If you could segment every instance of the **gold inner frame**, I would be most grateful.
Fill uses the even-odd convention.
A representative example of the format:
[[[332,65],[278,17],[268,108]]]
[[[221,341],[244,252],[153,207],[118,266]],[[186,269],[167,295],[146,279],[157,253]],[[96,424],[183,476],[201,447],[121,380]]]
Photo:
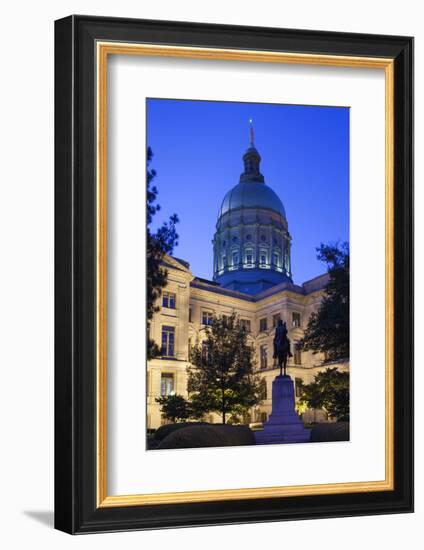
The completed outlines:
[[[97,223],[97,382],[97,507],[112,507],[247,499],[383,491],[394,490],[394,373],[393,369],[394,353],[394,139],[394,60],[389,58],[377,58],[225,49],[171,46],[97,41],[97,48]],[[108,496],[107,489],[107,65],[109,55],[130,55],[258,62],[381,69],[385,71],[385,283],[385,331],[385,480],[324,484],[248,488],[165,493],[156,493]]]

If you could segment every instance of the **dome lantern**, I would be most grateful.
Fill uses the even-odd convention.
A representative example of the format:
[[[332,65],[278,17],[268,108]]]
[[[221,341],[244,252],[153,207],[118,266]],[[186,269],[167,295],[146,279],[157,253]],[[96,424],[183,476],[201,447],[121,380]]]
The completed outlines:
[[[249,138],[250,136],[249,147],[243,156],[244,166],[244,171],[240,177],[240,182],[245,181],[252,181],[264,183],[264,178],[260,171],[260,164],[261,158],[258,152],[255,147],[254,142],[254,138],[253,123],[250,119]]]

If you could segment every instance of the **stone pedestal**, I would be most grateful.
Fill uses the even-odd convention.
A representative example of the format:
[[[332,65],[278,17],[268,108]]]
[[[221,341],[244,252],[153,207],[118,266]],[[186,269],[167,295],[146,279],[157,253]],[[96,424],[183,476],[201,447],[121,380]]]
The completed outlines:
[[[287,375],[279,375],[273,380],[272,391],[272,412],[269,417],[268,421],[264,423],[264,430],[255,432],[256,444],[289,443],[309,442],[311,430],[305,428],[302,422],[299,418],[295,410],[295,404],[294,385],[292,379]]]

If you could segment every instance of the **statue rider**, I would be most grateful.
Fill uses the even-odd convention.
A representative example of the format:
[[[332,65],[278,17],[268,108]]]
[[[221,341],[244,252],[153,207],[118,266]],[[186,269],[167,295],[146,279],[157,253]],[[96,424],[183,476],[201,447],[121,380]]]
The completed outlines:
[[[286,323],[279,319],[275,332],[274,342],[274,351],[273,358],[278,359],[278,365],[280,368],[280,377],[282,374],[282,369],[284,365],[284,375],[286,375],[286,367],[288,358],[293,356],[290,349],[290,340],[288,337],[288,332],[287,328]]]

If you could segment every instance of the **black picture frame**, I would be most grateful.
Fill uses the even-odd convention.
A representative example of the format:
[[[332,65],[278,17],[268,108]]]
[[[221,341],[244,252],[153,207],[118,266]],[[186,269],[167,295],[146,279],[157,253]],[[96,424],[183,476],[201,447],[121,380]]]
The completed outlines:
[[[73,15],[55,22],[55,523],[56,528],[71,534],[144,529],[396,513],[413,511],[413,39],[409,37],[356,34],[300,30],[141,20]],[[394,490],[356,493],[139,506],[97,507],[96,456],[96,148],[95,140],[96,124],[96,44],[98,40],[307,53],[341,56],[386,57],[394,60],[395,74],[394,91],[394,202],[395,206],[394,229],[394,312],[396,337],[394,343]]]

